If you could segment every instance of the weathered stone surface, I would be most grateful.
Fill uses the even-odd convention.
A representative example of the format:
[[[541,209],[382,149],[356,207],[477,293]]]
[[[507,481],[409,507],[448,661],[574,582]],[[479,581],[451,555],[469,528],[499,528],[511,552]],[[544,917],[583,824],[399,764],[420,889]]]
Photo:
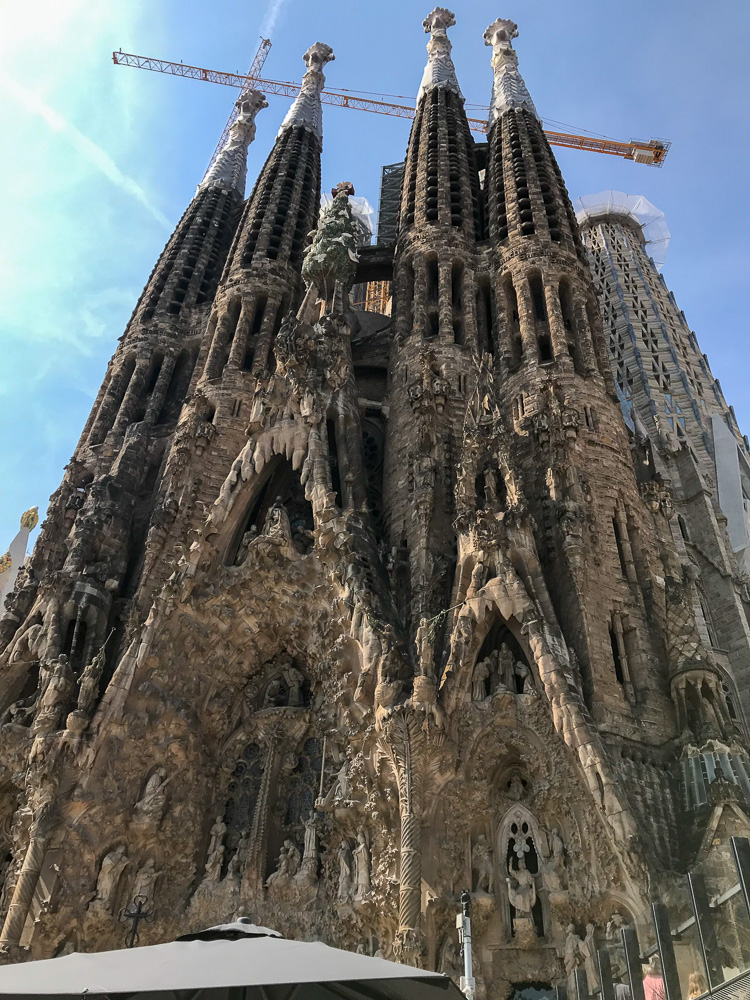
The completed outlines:
[[[713,846],[717,809],[741,827],[750,795],[744,725],[721,705],[720,668],[708,650],[671,527],[675,509],[668,481],[631,446],[608,365],[593,283],[565,187],[538,120],[523,106],[497,104],[483,185],[454,77],[446,33],[454,16],[440,7],[428,20],[441,72],[427,75],[409,146],[394,270],[393,316],[365,324],[350,308],[347,189],[339,186],[335,227],[319,229],[310,277],[332,287],[302,287],[302,259],[317,217],[321,148],[315,107],[326,48],[320,46],[302,117],[283,128],[240,217],[216,295],[152,322],[141,315],[191,232],[190,208],[144,294],[1,626],[0,806],[6,854],[2,946],[35,957],[122,944],[119,910],[140,894],[156,919],[140,928],[144,944],[246,914],[285,933],[457,973],[455,921],[461,889],[473,892],[476,974],[480,996],[505,997],[514,981],[561,982],[579,965],[588,969],[606,927],[639,916],[653,893],[704,854],[720,870],[728,845]],[[698,759],[711,760],[709,796],[679,785]],[[185,344],[192,361],[162,377],[152,357]]]

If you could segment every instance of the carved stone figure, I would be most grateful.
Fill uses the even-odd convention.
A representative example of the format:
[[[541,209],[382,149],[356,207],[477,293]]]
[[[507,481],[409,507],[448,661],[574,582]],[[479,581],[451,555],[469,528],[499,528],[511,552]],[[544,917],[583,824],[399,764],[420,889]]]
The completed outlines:
[[[343,839],[338,849],[339,865],[339,879],[337,899],[341,902],[348,902],[351,897],[352,891],[352,882],[353,860],[351,848],[348,840]]]
[[[364,832],[360,830],[357,836],[357,845],[353,852],[356,874],[356,885],[355,898],[360,901],[370,890],[370,855]]]
[[[492,894],[494,890],[494,866],[492,860],[492,850],[485,835],[480,833],[477,838],[471,853],[472,868],[476,875],[476,892]]]
[[[304,846],[303,861],[314,860],[317,864],[318,848],[318,842],[317,823],[315,811],[311,810],[307,819],[304,824],[305,831],[304,838]]]
[[[419,667],[419,671],[422,676],[431,677],[434,669],[433,642],[432,632],[430,623],[426,617],[422,617],[416,633],[415,642]]]
[[[440,953],[440,957],[438,965],[438,971],[442,974],[447,976],[457,983],[460,976],[459,967],[459,960],[457,944],[453,935],[449,934],[444,941]]]
[[[586,935],[580,946],[580,950],[584,965],[587,977],[587,981],[590,991],[597,989],[599,984],[597,969],[595,934],[595,925],[589,922],[586,926]]]
[[[90,663],[86,666],[79,680],[79,690],[77,706],[78,711],[90,718],[94,706],[99,692],[99,687],[106,660],[106,650],[103,646]]]
[[[520,854],[518,861],[518,868],[514,870],[511,863],[509,867],[507,880],[509,901],[514,908],[517,917],[530,917],[537,898],[535,880],[533,874],[527,870],[524,854]]]
[[[486,685],[490,674],[491,661],[488,657],[476,663],[472,676],[472,700],[475,702],[483,702],[487,697]]]
[[[277,886],[287,882],[297,874],[300,866],[300,852],[291,840],[286,839],[280,852],[276,871],[270,875],[266,883],[267,887]]]
[[[513,672],[515,683],[515,689],[517,693],[529,693],[532,685],[531,676],[531,672],[528,666],[523,661],[517,660],[514,662]]]
[[[62,720],[70,703],[75,687],[75,680],[66,655],[60,654],[39,705],[33,728],[35,732],[42,733],[50,732],[60,729]]]
[[[97,882],[95,899],[91,903],[91,907],[111,911],[114,902],[114,898],[122,873],[129,862],[125,845],[119,845],[105,856],[102,862]]]
[[[290,707],[301,707],[303,703],[302,687],[305,679],[303,674],[290,664],[284,671],[284,677],[288,686],[288,694],[287,705]]]
[[[158,823],[162,818],[166,803],[165,787],[167,779],[165,767],[158,767],[148,779],[143,793],[135,808],[135,818],[144,821],[152,821]]]
[[[576,934],[574,925],[572,923],[567,925],[563,957],[566,974],[570,977],[576,969],[583,964],[582,944],[580,937]]]
[[[138,870],[132,891],[134,900],[141,896],[144,900],[143,909],[147,910],[153,901],[156,884],[159,878],[161,873],[157,871],[154,859],[150,859]]]

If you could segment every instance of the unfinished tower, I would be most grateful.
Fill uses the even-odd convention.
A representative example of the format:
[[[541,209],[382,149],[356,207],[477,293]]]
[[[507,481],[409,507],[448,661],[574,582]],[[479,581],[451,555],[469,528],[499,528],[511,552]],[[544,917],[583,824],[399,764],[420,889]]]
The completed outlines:
[[[651,897],[708,852],[724,865],[729,833],[747,832],[750,780],[744,720],[730,664],[707,635],[697,576],[675,531],[675,481],[645,438],[628,431],[607,357],[597,296],[573,208],[511,47],[517,25],[499,18],[485,32],[494,77],[487,148],[478,149],[470,134],[447,35],[455,15],[438,7],[424,20],[428,55],[409,142],[394,242],[359,248],[345,181],[319,219],[323,69],[334,54],[320,42],[307,50],[304,81],[249,198],[242,204],[243,157],[261,95],[245,95],[247,121],[205,180],[149,281],[25,572],[1,622],[0,798],[7,860],[0,945],[13,957],[117,946],[119,909],[139,894],[157,918],[141,934],[153,942],[245,914],[292,937],[315,938],[459,975],[455,922],[461,890],[470,888],[476,912],[474,943],[479,996],[505,998],[516,984],[565,982],[614,922],[639,923]],[[365,280],[392,281],[391,315],[354,311],[348,290]]]

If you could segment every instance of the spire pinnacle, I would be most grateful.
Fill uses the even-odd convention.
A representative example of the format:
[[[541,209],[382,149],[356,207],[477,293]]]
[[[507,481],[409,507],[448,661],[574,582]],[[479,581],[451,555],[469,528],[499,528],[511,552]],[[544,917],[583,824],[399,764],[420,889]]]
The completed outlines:
[[[231,126],[227,142],[218,155],[197,190],[215,187],[234,189],[244,198],[247,166],[247,150],[256,133],[255,118],[258,112],[269,105],[265,97],[259,90],[249,89],[243,92],[235,103],[238,113],[238,117]]]
[[[458,82],[451,56],[452,45],[447,35],[447,29],[456,23],[454,13],[446,8],[436,7],[423,22],[425,32],[431,35],[427,47],[428,59],[417,99],[418,102],[426,91],[436,88],[449,90],[457,94],[462,101],[464,100]]]
[[[279,130],[279,136],[287,129],[294,126],[305,126],[314,132],[322,142],[322,119],[320,95],[325,84],[323,69],[326,63],[335,59],[332,48],[325,43],[315,42],[303,56],[307,69],[303,77],[300,92],[293,103]]]
[[[488,122],[488,129],[509,110],[518,109],[526,109],[537,118],[539,117],[525,83],[518,69],[518,57],[512,46],[512,39],[518,37],[518,25],[511,20],[499,18],[488,27],[483,35],[486,45],[493,47],[493,54],[491,62],[494,73],[493,91]]]

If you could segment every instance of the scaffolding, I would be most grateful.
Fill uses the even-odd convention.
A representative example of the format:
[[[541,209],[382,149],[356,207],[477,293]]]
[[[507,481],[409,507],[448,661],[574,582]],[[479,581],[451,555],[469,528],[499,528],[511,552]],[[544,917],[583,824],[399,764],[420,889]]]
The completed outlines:
[[[394,164],[383,166],[381,176],[380,196],[378,218],[377,243],[381,245],[395,243],[397,235],[398,218],[400,206],[402,183],[405,167],[405,161]]]

